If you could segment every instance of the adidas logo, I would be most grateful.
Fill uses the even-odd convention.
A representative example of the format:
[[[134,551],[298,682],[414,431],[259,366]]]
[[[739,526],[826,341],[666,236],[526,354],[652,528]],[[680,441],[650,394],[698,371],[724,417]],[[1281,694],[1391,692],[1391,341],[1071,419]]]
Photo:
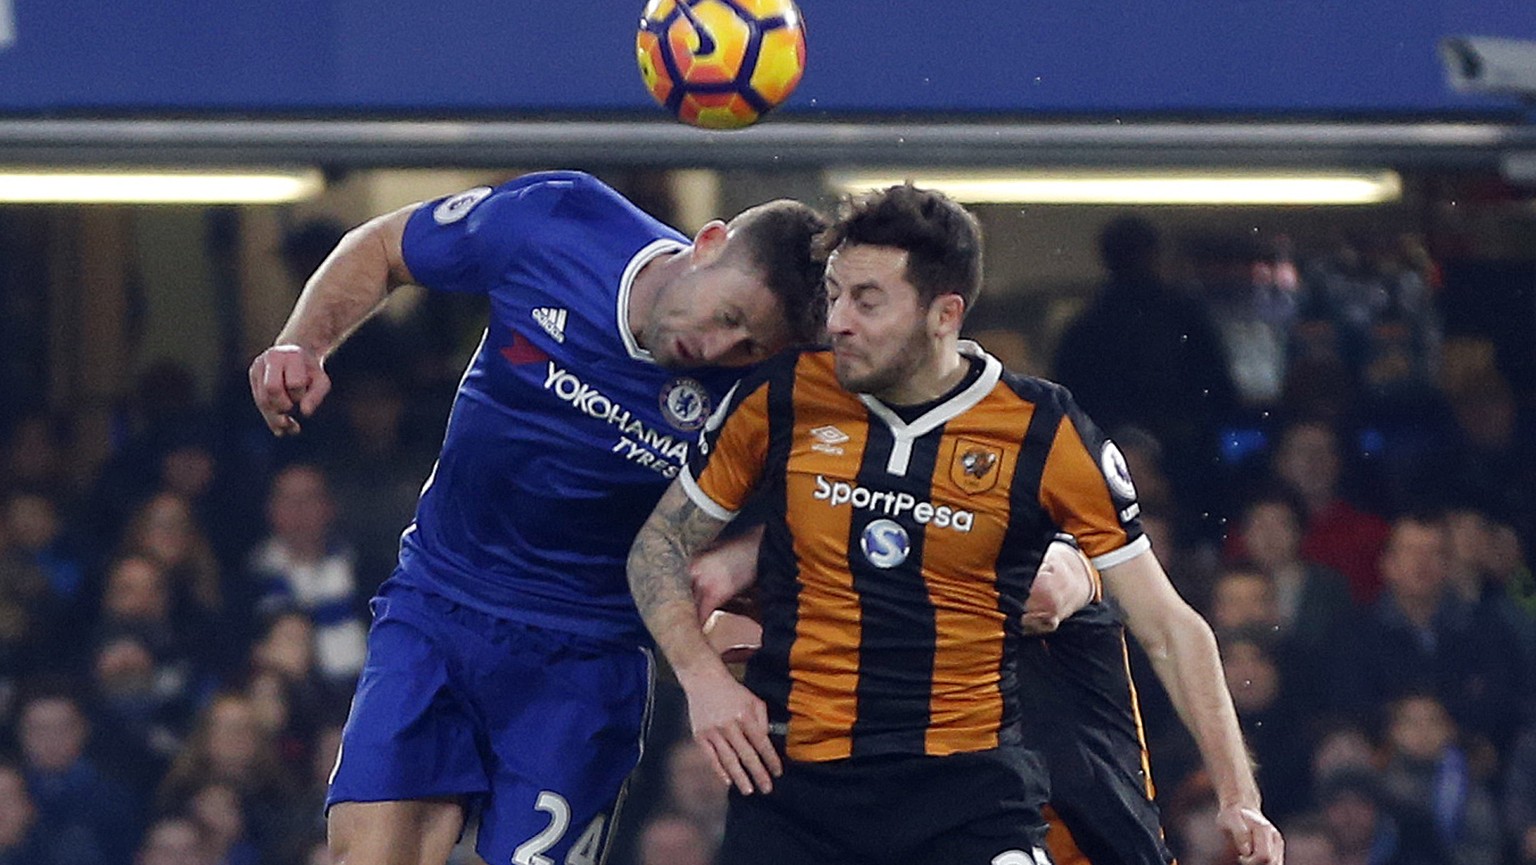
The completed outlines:
[[[531,316],[538,325],[558,343],[564,343],[564,329],[568,312],[565,308],[542,307],[532,309]]]

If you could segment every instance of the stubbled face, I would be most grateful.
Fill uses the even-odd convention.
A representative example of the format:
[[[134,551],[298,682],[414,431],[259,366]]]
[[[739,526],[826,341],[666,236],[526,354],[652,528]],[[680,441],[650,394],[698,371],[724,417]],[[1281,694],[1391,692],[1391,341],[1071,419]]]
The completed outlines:
[[[661,289],[638,341],[660,366],[672,369],[712,366],[743,366],[761,361],[790,344],[790,330],[777,300],[760,276],[734,263],[734,259],[722,257],[709,265],[692,269]]]
[[[828,334],[834,353],[836,374],[841,385],[851,392],[881,395],[911,379],[931,358],[934,350],[929,334],[929,308],[920,303],[918,291],[907,279],[908,252],[894,247],[846,244],[831,255],[827,267]]]

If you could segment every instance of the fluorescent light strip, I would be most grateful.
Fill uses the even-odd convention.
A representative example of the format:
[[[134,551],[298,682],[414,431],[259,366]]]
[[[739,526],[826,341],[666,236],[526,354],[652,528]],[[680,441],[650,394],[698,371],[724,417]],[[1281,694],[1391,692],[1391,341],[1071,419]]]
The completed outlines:
[[[856,192],[913,181],[916,185],[941,190],[965,204],[998,203],[1160,205],[1353,205],[1393,202],[1402,198],[1402,184],[1398,173],[1388,170],[1369,171],[1249,172],[1223,171],[1057,171],[968,173],[944,172],[834,172],[828,176],[832,186],[843,191]]]
[[[92,169],[22,170],[0,169],[0,202],[13,203],[218,204],[254,204],[290,202],[313,196],[324,188],[324,178],[318,170],[283,171],[273,170],[231,170],[193,171]]]

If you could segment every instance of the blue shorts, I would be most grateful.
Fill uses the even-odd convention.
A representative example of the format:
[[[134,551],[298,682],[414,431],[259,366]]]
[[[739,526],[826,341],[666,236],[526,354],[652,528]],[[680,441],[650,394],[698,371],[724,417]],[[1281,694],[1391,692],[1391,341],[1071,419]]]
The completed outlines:
[[[584,637],[503,620],[413,588],[387,583],[374,600],[366,661],[349,714],[327,797],[327,807],[339,802],[397,801],[462,796],[469,811],[481,815],[476,850],[487,862],[525,861],[538,854],[560,863],[574,847],[598,862],[609,838],[626,780],[638,761],[649,712],[653,667],[649,650],[604,644]]]

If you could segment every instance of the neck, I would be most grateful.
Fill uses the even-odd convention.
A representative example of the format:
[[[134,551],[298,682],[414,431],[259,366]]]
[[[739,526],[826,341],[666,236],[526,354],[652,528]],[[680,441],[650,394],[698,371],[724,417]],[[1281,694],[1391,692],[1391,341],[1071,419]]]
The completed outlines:
[[[657,256],[645,264],[636,275],[631,285],[625,323],[637,344],[644,348],[643,336],[662,289],[687,269],[689,258],[686,249]]]
[[[917,405],[937,399],[956,386],[964,377],[969,368],[969,361],[957,350],[956,337],[945,337],[937,344],[929,357],[914,370],[911,376],[874,396],[887,404],[903,406]]]

